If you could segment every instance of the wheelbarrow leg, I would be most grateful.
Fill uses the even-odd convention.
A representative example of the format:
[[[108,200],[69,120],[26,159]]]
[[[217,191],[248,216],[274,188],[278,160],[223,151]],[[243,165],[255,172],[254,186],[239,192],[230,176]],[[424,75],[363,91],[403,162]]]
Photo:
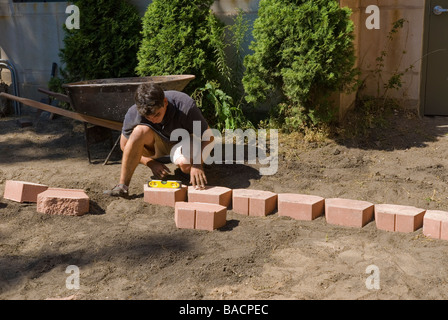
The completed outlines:
[[[109,145],[111,149],[108,156],[103,164],[107,164],[113,152],[118,144],[120,140],[120,135],[114,145],[112,130],[111,129],[96,125],[90,126],[85,122],[84,123],[85,137],[86,149],[89,160],[89,163],[92,163],[90,148],[91,144],[102,142],[106,139],[110,140],[109,141]]]
[[[83,122],[84,126],[85,136],[86,149],[88,157],[89,163],[90,164],[92,163],[91,160],[90,150],[89,145],[89,141],[88,130],[87,123],[85,122]]]
[[[121,135],[119,135],[115,143],[109,153],[103,164],[104,165],[106,165],[113,152],[119,143],[120,141]]]

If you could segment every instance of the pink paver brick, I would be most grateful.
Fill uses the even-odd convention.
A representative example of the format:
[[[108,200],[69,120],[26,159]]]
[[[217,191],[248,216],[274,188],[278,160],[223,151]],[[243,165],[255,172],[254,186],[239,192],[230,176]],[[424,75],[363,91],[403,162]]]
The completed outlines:
[[[277,194],[272,192],[248,189],[234,189],[232,193],[232,197],[233,211],[237,213],[252,216],[265,216],[271,213],[276,209],[277,205]]]
[[[217,204],[224,206],[228,208],[230,205],[232,198],[232,189],[226,187],[216,186],[206,186],[204,190],[197,190],[192,186],[188,186],[188,202],[197,202]]]
[[[22,181],[7,180],[5,185],[4,198],[10,200],[20,202],[32,202],[36,203],[38,194],[47,190],[48,186],[40,184]]]
[[[90,200],[88,196],[84,191],[85,190],[75,189],[50,188],[45,191],[37,195],[37,211],[42,213],[58,215],[80,216],[89,212],[89,205]]]
[[[192,202],[176,202],[175,207],[175,223],[178,228],[184,228],[213,231],[226,225],[227,207],[216,204]]]
[[[232,193],[232,208],[234,212],[245,215],[249,215],[249,198],[250,194],[248,192],[244,192],[244,189],[234,189]]]
[[[167,188],[152,188],[145,184],[144,187],[144,201],[151,204],[166,206],[175,207],[175,203],[181,201],[186,201],[187,197],[187,192],[188,188],[185,184],[180,188],[175,189]]]
[[[374,205],[371,203],[366,201],[354,200],[337,198],[325,199],[325,214],[327,222],[331,224],[353,227],[363,227],[373,219],[374,213]]]
[[[383,230],[389,231],[404,232],[413,232],[422,227],[423,225],[423,218],[425,214],[426,210],[418,208],[411,206],[397,205],[385,204],[376,204],[374,209],[375,211],[375,219],[377,228]]]
[[[278,194],[278,212],[279,216],[287,216],[297,220],[305,220],[310,221],[315,219],[323,214],[324,210],[325,199],[318,196],[287,193],[282,194]]]
[[[427,210],[424,216],[423,227],[423,234],[428,237],[436,239],[448,240],[448,212],[444,211],[434,210]]]
[[[177,228],[193,229],[195,228],[196,218],[196,207],[197,207],[195,203],[183,202],[176,202],[175,207],[175,223]]]
[[[196,209],[196,220],[195,229],[213,231],[211,230],[217,229],[223,227],[226,223],[227,207],[215,204],[209,204],[208,203],[199,205]]]

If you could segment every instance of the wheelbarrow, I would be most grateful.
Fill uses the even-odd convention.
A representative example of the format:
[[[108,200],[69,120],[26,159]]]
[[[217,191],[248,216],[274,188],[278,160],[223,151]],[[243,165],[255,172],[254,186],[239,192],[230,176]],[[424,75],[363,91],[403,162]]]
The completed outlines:
[[[85,130],[87,155],[91,164],[89,140],[87,123],[100,127],[112,130],[121,131],[124,117],[128,109],[135,103],[134,98],[135,92],[138,86],[143,83],[150,82],[160,84],[164,90],[171,90],[182,91],[195,76],[193,75],[168,75],[164,76],[157,76],[122,78],[98,79],[65,84],[63,86],[66,91],[67,95],[53,92],[49,90],[40,88],[39,91],[53,97],[55,99],[69,103],[75,112],[64,109],[30,99],[25,98],[5,93],[0,93],[0,96],[23,104],[41,110],[78,120],[84,122]],[[119,136],[112,148],[103,164],[107,164],[110,157],[118,144],[120,140]]]

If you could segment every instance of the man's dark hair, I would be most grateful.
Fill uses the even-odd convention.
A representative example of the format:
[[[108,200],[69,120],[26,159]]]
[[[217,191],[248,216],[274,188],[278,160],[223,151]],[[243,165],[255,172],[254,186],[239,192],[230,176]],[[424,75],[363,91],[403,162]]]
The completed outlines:
[[[144,116],[148,116],[153,114],[159,109],[164,106],[164,101],[165,95],[163,90],[161,86],[157,84],[151,83],[145,83],[138,86],[135,95],[135,102],[137,106],[137,109],[140,115]]]

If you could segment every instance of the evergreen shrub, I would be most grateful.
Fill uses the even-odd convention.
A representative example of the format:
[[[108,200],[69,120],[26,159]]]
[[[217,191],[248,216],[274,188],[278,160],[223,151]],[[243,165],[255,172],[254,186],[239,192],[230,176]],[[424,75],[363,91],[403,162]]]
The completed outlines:
[[[290,131],[298,129],[305,125],[315,125],[332,123],[337,114],[337,108],[331,101],[331,95],[336,92],[353,90],[357,83],[358,70],[354,67],[355,59],[353,37],[354,24],[350,19],[351,9],[341,8],[337,0],[261,0],[257,18],[254,24],[253,34],[254,40],[249,48],[254,52],[246,57],[244,63],[246,70],[243,80],[247,102],[260,105],[276,95],[279,104],[272,108],[273,116]]]
[[[106,78],[130,77],[135,75],[135,68],[137,64],[137,53],[141,39],[141,19],[135,6],[124,0],[77,0],[73,3],[80,8],[80,28],[68,30],[64,24],[63,28],[65,32],[64,48],[60,50],[60,56],[64,66],[63,74],[65,82]]]
[[[228,74],[224,51],[225,44],[224,37],[224,25],[212,12],[210,8],[214,0],[153,0],[149,5],[143,19],[142,42],[137,55],[138,59],[137,73],[141,76],[178,74],[194,74],[197,78],[189,84],[185,92],[192,93],[195,87],[204,87],[207,81],[214,81],[222,82],[223,76]]]

